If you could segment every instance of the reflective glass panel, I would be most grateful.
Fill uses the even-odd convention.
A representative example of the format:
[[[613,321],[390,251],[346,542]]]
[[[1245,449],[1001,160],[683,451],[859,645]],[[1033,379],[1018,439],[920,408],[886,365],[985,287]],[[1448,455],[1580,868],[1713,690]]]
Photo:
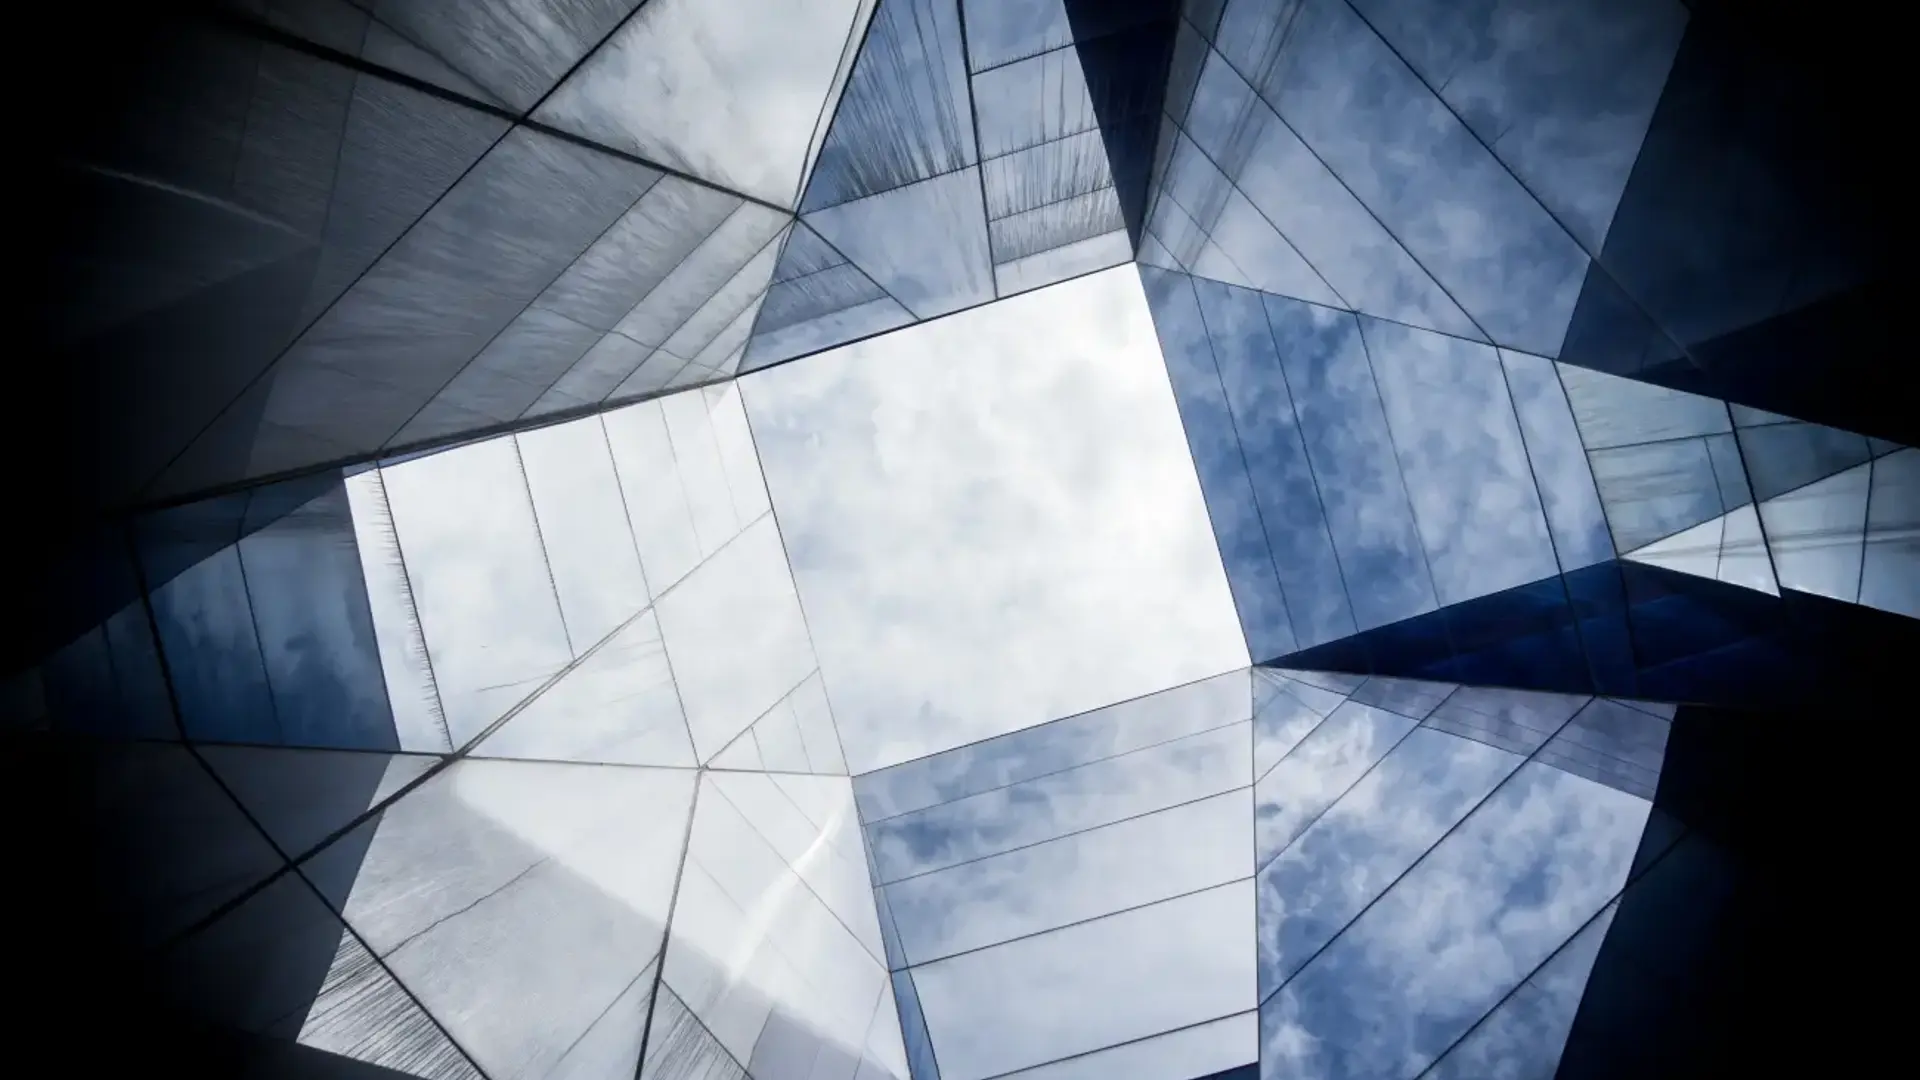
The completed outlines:
[[[1540,764],[1524,765],[1457,829],[1262,1007],[1262,1071],[1268,1077],[1364,1077],[1420,1071],[1620,891],[1650,806],[1640,799]]]
[[[1242,1012],[1253,1004],[1255,972],[1247,937],[1253,920],[1251,883],[1241,882],[918,967],[913,972],[931,1039],[940,1056],[942,1080],[975,1080]],[[1077,1008],[1061,1010],[1063,1000],[1079,1003]]]

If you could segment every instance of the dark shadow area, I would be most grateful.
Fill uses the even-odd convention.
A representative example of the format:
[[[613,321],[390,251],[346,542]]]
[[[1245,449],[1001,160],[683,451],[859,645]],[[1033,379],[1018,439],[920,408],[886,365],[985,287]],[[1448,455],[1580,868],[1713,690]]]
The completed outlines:
[[[15,827],[4,913],[19,934],[9,968],[29,991],[5,1015],[3,1038],[24,1060],[61,1061],[75,1074],[123,1076],[168,1075],[356,1080],[402,1075],[331,1055],[207,1025],[177,1007],[201,990],[194,1013],[243,1012],[278,1003],[289,1008],[315,999],[335,957],[340,935],[321,920],[279,921],[262,940],[270,949],[202,984],[168,984],[160,962],[169,944],[223,906],[253,896],[243,907],[300,885],[271,846],[186,748],[158,744],[113,744],[57,738],[8,736],[0,741],[0,810]],[[366,755],[370,769],[337,773],[310,813],[346,820],[367,807],[379,782],[385,756]],[[296,1031],[304,1009],[290,1016]]]
[[[1137,251],[1145,218],[1150,175],[1180,7],[1178,0],[1066,0],[1065,6],[1081,66],[1086,79],[1131,244]]]
[[[1910,679],[1910,657],[1920,656],[1920,621],[1787,588],[1779,597],[1666,569],[1617,560],[1459,604],[1265,662],[1276,666],[1749,708],[1770,708],[1792,703],[1821,706],[1886,700]]]
[[[1697,3],[1597,266],[1589,270],[1561,360],[1911,444],[1920,436],[1920,401],[1912,359],[1896,340],[1895,223],[1902,219],[1897,145],[1882,129],[1897,95],[1889,89],[1894,72],[1905,68],[1892,39],[1853,4],[1814,13],[1786,4]]]
[[[1,657],[7,670],[29,668],[44,702],[43,728],[57,732],[122,737],[193,738],[375,750],[400,749],[384,679],[351,508],[342,478],[336,473],[287,481],[141,515],[127,528],[104,528],[60,563],[29,578],[23,619]]]
[[[1829,938],[1846,918],[1820,868],[1829,862],[1804,844],[1806,815],[1830,803],[1835,783],[1808,766],[1810,723],[1823,713],[1745,713],[1686,705],[1674,719],[1649,830],[1684,828],[1682,838],[1627,889],[1593,968],[1557,1074],[1558,1080],[1606,1080],[1768,1075],[1791,1060],[1847,1060],[1851,1055],[1827,1044],[1852,1037],[1825,1026],[1834,1004],[1852,994],[1845,980],[1809,974],[1847,961],[1850,950]]]

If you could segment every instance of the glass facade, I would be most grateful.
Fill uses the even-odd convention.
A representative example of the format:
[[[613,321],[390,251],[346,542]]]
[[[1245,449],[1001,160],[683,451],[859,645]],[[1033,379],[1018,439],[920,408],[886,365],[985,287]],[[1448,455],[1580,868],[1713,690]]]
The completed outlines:
[[[80,1071],[258,1078],[537,1080],[1457,1080],[1758,1075],[1757,1032],[1807,1028],[1777,954],[1818,907],[1779,841],[1825,800],[1809,720],[1895,716],[1920,650],[1920,411],[1890,342],[1889,167],[1832,119],[1869,98],[1864,23],[1695,0],[211,0],[61,16],[56,40],[96,42],[94,82],[33,121],[31,264],[44,273],[22,388],[17,606],[0,667],[0,804],[17,825],[24,1049],[53,1046]]]

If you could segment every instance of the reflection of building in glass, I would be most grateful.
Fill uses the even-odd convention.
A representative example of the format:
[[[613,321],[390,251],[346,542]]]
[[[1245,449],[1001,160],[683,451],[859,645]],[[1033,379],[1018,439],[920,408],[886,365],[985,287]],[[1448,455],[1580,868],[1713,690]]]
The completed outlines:
[[[1865,32],[1840,15],[1781,19],[1706,0],[254,0],[83,19],[65,39],[98,43],[91,86],[46,107],[28,172],[46,300],[33,308],[16,508],[29,536],[0,686],[6,804],[23,832],[24,1046],[100,1043],[111,1073],[178,1064],[196,1076],[861,1080],[1698,1077],[1751,1068],[1753,1031],[1789,1029],[1798,982],[1747,956],[1788,936],[1778,837],[1808,782],[1806,721],[1886,715],[1920,642],[1920,414],[1891,335],[1890,167],[1833,118],[1867,106]]]

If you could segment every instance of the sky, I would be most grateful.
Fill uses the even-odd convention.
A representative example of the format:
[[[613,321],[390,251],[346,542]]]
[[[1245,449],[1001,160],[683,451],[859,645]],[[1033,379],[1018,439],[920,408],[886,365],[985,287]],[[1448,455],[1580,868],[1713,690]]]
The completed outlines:
[[[1129,267],[1098,273],[744,377],[741,390],[850,767],[855,774],[1243,666],[1248,658],[1137,274]]]

